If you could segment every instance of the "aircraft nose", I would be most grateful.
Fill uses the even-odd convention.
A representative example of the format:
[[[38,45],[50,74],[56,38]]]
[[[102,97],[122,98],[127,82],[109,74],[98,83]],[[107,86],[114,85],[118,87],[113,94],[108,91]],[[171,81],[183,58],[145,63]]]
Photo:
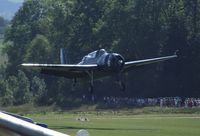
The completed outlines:
[[[124,63],[124,59],[121,55],[117,54],[113,54],[110,56],[109,65],[108,66],[110,67],[112,71],[117,72],[121,71],[123,69]]]
[[[119,59],[118,62],[119,67],[122,69],[124,65],[124,61],[123,57],[119,56],[118,59]]]
[[[119,60],[118,62],[119,64],[123,64],[123,60]]]

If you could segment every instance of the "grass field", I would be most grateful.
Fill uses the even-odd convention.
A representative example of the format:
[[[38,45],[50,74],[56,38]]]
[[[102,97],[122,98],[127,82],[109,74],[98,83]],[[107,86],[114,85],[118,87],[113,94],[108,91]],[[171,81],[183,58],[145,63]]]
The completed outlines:
[[[150,114],[144,115],[146,114],[140,115],[127,115],[108,113],[101,112],[100,114],[96,112],[92,113],[86,113],[82,112],[78,113],[71,113],[64,112],[60,113],[55,113],[37,114],[33,114],[27,115],[39,122],[47,123],[49,126],[49,128],[74,136],[78,130],[83,129],[88,130],[91,136],[200,136],[200,115],[198,114]],[[89,119],[89,121],[82,122],[75,119],[78,117],[85,117]]]
[[[75,136],[77,131],[81,129],[85,129],[88,130],[91,136],[200,136],[200,108],[180,108],[166,107],[162,108],[158,107],[129,108],[119,109],[96,109],[95,106],[84,106],[71,110],[64,110],[60,109],[56,106],[44,107],[35,107],[32,105],[24,105],[20,106],[12,106],[4,108],[2,106],[0,109],[7,111],[24,115],[32,118],[36,121],[48,124],[49,128],[58,131],[68,134],[72,136]],[[89,121],[77,121],[77,118],[82,117],[89,118]]]

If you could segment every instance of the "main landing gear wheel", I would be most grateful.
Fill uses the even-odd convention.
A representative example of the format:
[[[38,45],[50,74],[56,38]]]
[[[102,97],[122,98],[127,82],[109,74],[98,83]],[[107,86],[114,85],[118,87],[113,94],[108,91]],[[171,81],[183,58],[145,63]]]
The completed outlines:
[[[89,91],[91,95],[93,95],[94,89],[94,72],[92,71],[87,71],[88,75],[90,78],[90,84]]]
[[[125,92],[126,88],[126,86],[124,82],[125,79],[123,78],[125,78],[123,74],[124,73],[119,72],[116,76],[117,81],[118,85],[119,83],[120,91]]]
[[[90,85],[89,90],[90,94],[93,95],[94,90],[94,86],[92,85]]]
[[[77,83],[77,79],[75,78],[74,77],[72,86],[75,87]]]
[[[77,79],[75,77],[73,80],[72,87],[73,92],[74,91],[77,83]]]
[[[91,84],[89,87],[89,98],[93,103],[94,99],[94,86]]]
[[[119,82],[120,88],[120,89],[123,93],[124,91],[125,93],[126,87],[124,82]]]

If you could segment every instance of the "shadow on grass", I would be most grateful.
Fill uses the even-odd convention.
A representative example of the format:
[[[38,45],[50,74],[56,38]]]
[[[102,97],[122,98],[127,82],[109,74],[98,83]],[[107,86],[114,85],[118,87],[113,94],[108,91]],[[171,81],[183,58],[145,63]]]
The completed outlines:
[[[159,129],[155,129],[145,128],[147,129],[143,128],[134,128],[136,129],[132,128],[134,129],[130,128],[131,129],[127,128],[100,128],[102,127],[97,128],[93,127],[95,128],[91,127],[82,127],[68,126],[50,126],[51,129],[61,129],[59,130],[66,129],[64,130],[71,129],[78,129],[79,131],[79,129],[94,130],[98,130],[102,131],[100,130],[104,131],[102,130],[106,131],[104,130],[112,131],[110,130],[115,131],[120,131],[118,130],[125,131],[156,131]]]

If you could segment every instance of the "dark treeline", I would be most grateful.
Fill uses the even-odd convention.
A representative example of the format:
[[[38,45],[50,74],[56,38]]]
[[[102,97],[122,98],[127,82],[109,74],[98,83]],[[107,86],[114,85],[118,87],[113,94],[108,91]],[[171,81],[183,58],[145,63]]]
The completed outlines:
[[[4,32],[5,28],[8,23],[8,20],[6,20],[2,17],[0,15],[0,39],[3,39]]]
[[[200,96],[200,37],[200,0],[98,0],[27,0],[15,15],[7,29],[6,28],[3,52],[8,55],[8,63],[1,70],[0,91],[1,101],[1,105],[17,105],[27,103],[34,103],[40,105],[46,105],[54,103],[61,105],[66,105],[70,102],[78,102],[81,97],[88,94],[88,84],[80,82],[77,87],[73,89],[70,81],[64,78],[60,78],[42,75],[36,72],[22,69],[19,65],[26,62],[39,63],[59,63],[59,49],[62,47],[66,48],[71,63],[76,63],[81,60],[82,56],[96,49],[103,48],[111,52],[116,52],[121,54],[128,60],[142,59],[167,55],[172,55],[175,50],[179,50],[178,59],[145,67],[136,70],[126,74],[125,78],[127,87],[126,93],[120,92],[117,85],[112,78],[98,81],[95,82],[95,93],[96,97],[111,96],[138,97],[158,97],[167,96],[196,97]]]

